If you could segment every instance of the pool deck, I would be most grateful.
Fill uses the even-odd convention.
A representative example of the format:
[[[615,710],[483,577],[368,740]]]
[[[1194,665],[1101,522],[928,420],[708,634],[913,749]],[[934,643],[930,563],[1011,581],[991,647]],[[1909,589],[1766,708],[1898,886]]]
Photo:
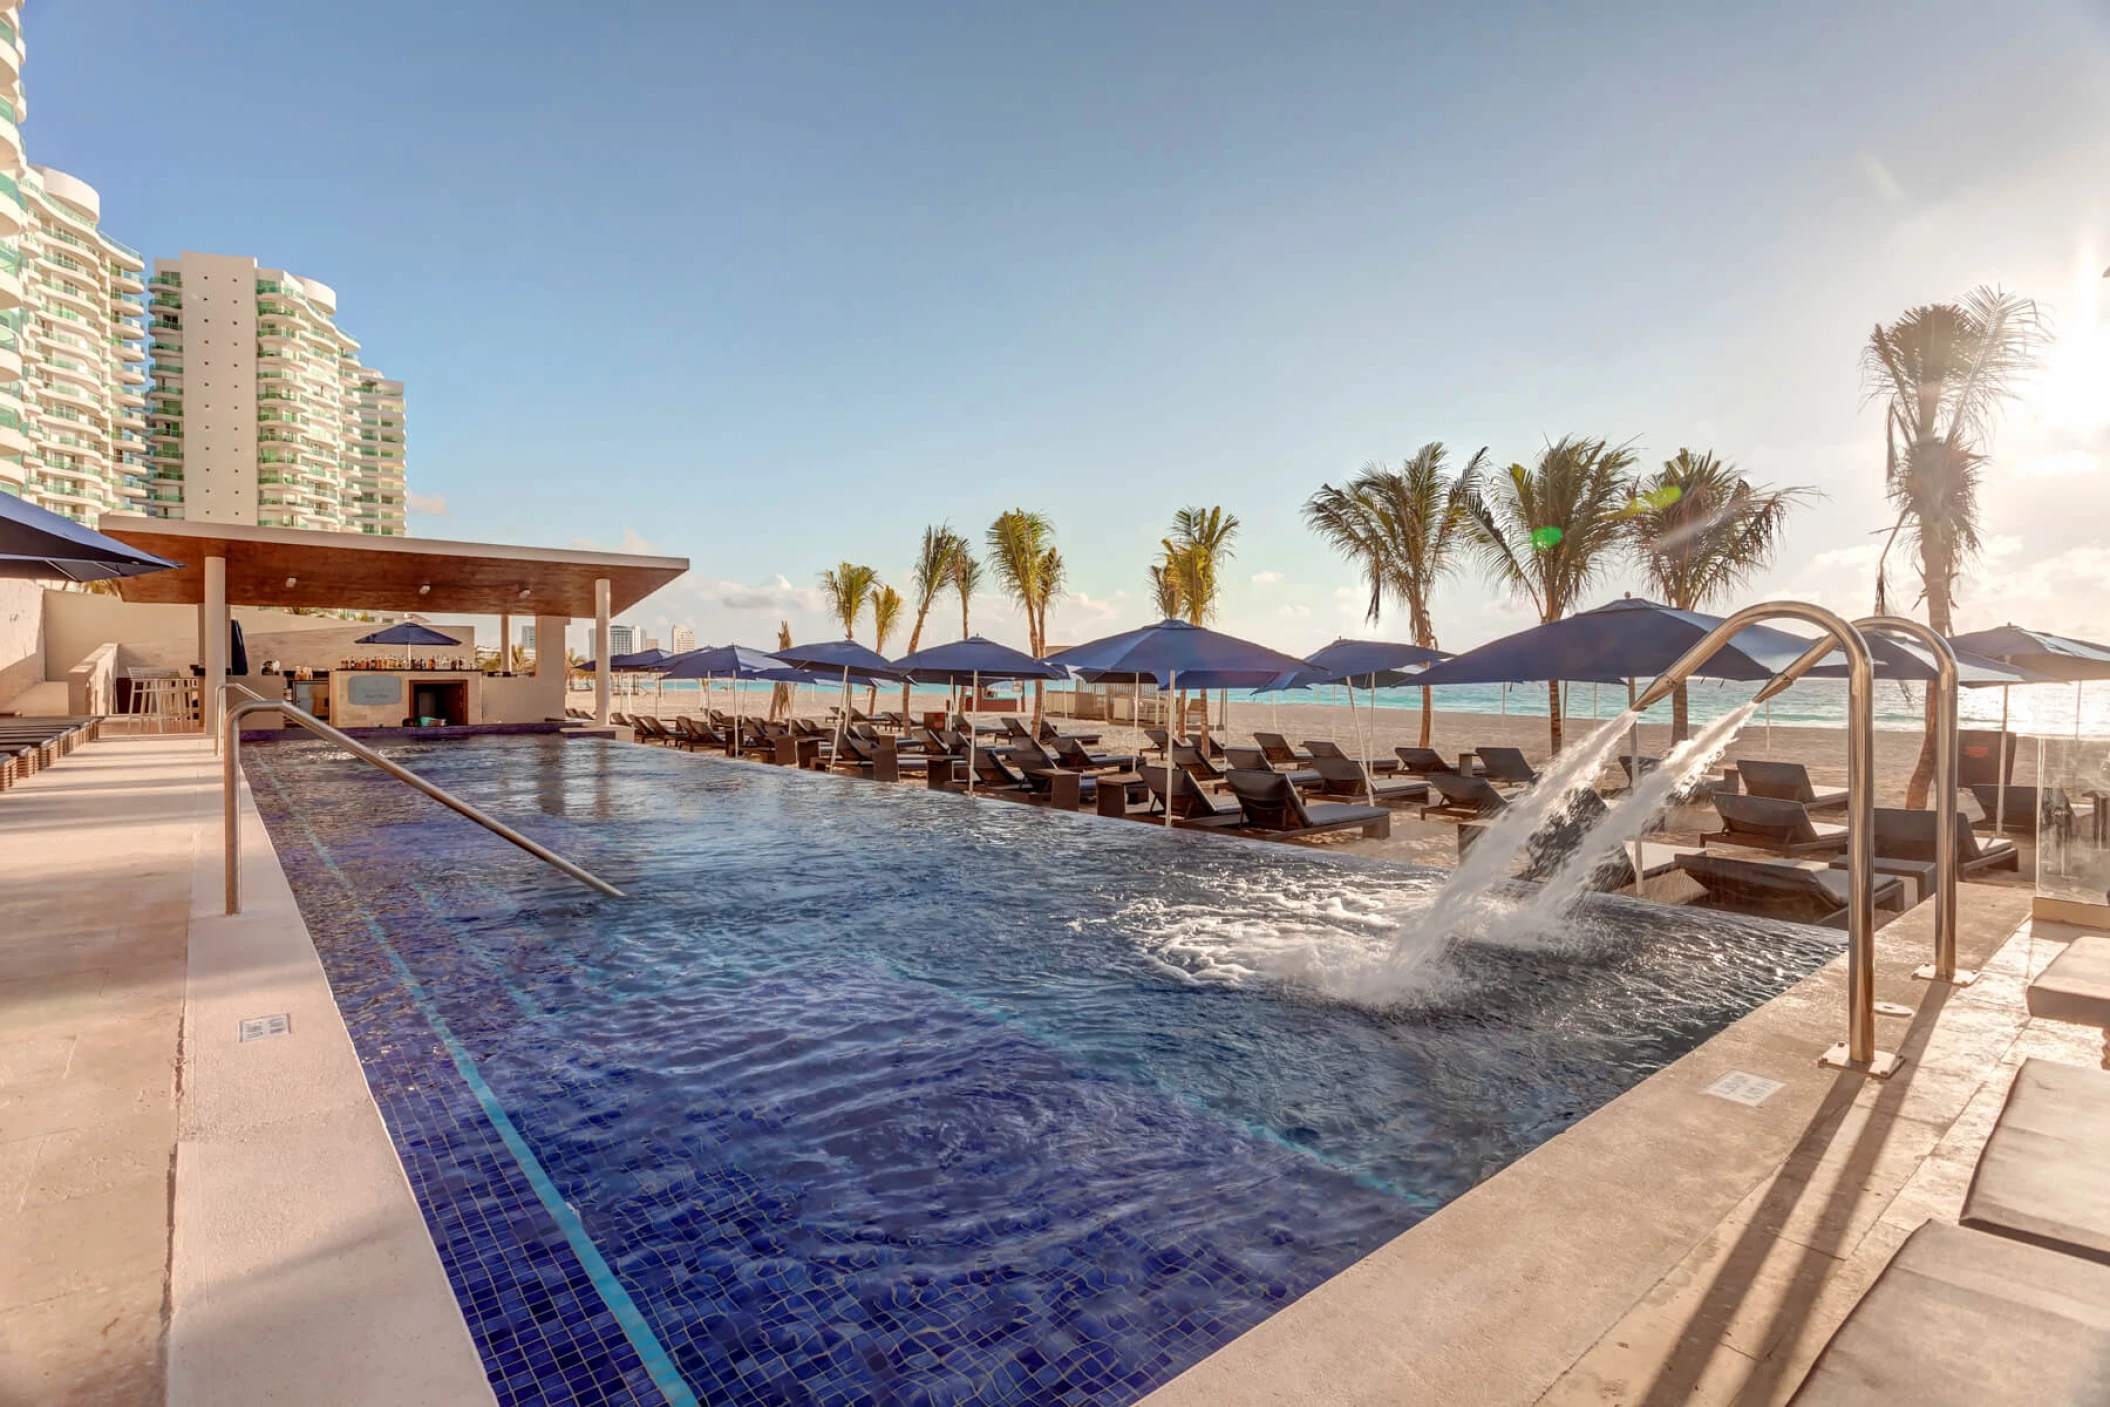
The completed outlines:
[[[0,1401],[35,1403],[492,1402],[489,1385],[260,820],[248,807],[244,825],[245,914],[222,915],[219,764],[203,738],[166,734],[94,743],[0,797],[0,848],[7,882],[0,903],[0,1190],[8,1204],[0,1242]],[[288,1015],[288,1034],[241,1041],[244,1019]]]
[[[244,807],[245,915],[221,915],[219,772],[208,743],[192,734],[96,742],[0,798],[0,1195],[0,1402],[492,1402],[490,1389],[262,824]],[[1913,1012],[1879,1021],[1881,1043],[1911,1058],[1887,1083],[1818,1068],[1815,1057],[1843,1034],[1843,961],[1833,963],[1162,1388],[1153,1407],[1251,1403],[1768,1403],[1784,1400],[1848,1307],[1910,1230],[1928,1218],[1952,1219],[2014,1068],[2030,1054],[2095,1066],[2097,1033],[2028,1019],[2022,989],[2077,930],[2027,922],[2026,889],[1964,885],[1962,952],[1987,975],[1971,988],[1931,987],[1908,976],[1932,946],[1928,904],[1879,931],[1878,996]],[[1732,1070],[1782,1082],[1756,1108],[1704,1092]],[[288,1034],[241,1041],[241,1021],[286,1014]]]

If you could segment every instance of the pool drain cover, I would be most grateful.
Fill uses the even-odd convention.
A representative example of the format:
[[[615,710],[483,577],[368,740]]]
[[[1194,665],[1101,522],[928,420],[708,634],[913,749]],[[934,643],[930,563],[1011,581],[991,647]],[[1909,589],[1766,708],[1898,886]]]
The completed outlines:
[[[1704,1093],[1751,1107],[1758,1107],[1784,1087],[1784,1083],[1739,1070],[1734,1070],[1724,1074],[1704,1089]]]
[[[275,1014],[267,1016],[242,1020],[239,1024],[239,1042],[245,1042],[290,1034],[290,1016],[286,1014]]]

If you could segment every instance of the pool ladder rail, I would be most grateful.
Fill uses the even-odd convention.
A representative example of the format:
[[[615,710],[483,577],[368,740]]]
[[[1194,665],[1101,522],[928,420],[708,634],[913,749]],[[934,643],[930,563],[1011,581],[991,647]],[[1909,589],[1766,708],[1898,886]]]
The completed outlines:
[[[624,898],[622,891],[450,793],[289,702],[262,698],[241,684],[231,682],[223,686],[218,703],[224,704],[227,690],[239,690],[250,698],[225,710],[219,734],[223,770],[225,913],[232,916],[241,912],[239,829],[240,720],[254,713],[275,712],[430,797],[587,886],[609,897]]]

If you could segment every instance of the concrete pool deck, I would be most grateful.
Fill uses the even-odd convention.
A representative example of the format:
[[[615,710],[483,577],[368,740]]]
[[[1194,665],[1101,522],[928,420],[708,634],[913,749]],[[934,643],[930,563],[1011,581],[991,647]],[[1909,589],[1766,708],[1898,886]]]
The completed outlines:
[[[0,798],[0,1194],[0,1402],[491,1402],[489,1386],[260,819],[244,805],[245,916],[220,915],[219,778],[209,744],[195,735],[105,739]],[[1931,905],[1919,907],[1879,932],[1878,996],[1914,1012],[1879,1024],[1883,1044],[1912,1058],[1888,1083],[1818,1069],[1814,1058],[1844,1032],[1841,962],[1833,963],[1157,1391],[1151,1403],[1569,1403],[1774,1402],[1786,1397],[1837,1322],[1907,1232],[1928,1217],[1952,1219],[2015,1064],[2033,1054],[2094,1066],[2097,1034],[2028,1019],[2021,989],[2074,931],[2026,922],[2027,890],[1964,885],[1962,956],[1987,974],[1972,988],[1930,987],[1907,976],[1931,946]],[[1734,1070],[1783,1083],[1756,1108],[1704,1092]],[[289,1015],[290,1034],[242,1042],[242,1020]]]
[[[192,734],[105,740],[9,791],[0,807],[0,854],[8,857],[0,936],[0,1189],[9,1207],[0,1242],[0,1401],[45,1403],[492,1402],[493,1394],[261,822],[244,798],[245,914],[221,913],[220,770],[208,741]],[[287,1034],[243,1041],[242,1021],[286,1015]]]

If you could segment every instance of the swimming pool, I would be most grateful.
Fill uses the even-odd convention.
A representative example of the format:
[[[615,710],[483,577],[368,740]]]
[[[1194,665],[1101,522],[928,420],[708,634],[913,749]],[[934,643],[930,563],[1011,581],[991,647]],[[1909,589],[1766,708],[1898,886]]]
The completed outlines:
[[[1379,945],[1443,877],[1435,872],[616,744],[495,738],[389,748],[398,759],[608,878],[632,897],[605,902],[322,743],[274,742],[245,750],[248,775],[501,1402],[1122,1403],[1140,1396],[1786,987],[1838,951],[1832,934],[1610,901],[1574,946],[1462,948],[1445,999],[1414,1009],[1361,1009],[1301,980],[1345,951]]]

